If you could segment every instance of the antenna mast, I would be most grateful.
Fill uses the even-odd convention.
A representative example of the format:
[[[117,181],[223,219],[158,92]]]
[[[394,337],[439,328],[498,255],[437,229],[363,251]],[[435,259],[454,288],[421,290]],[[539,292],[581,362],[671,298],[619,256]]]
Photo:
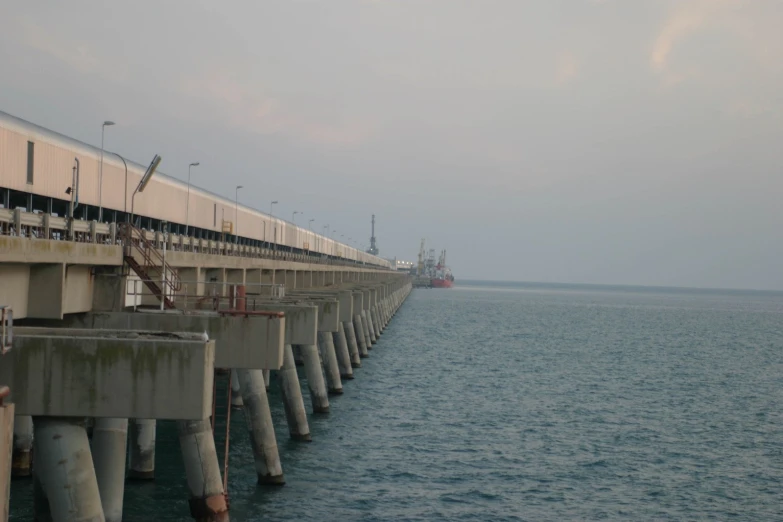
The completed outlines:
[[[370,242],[370,246],[366,253],[374,255],[378,255],[379,251],[377,247],[375,233],[375,216],[373,213],[372,218],[372,228]]]

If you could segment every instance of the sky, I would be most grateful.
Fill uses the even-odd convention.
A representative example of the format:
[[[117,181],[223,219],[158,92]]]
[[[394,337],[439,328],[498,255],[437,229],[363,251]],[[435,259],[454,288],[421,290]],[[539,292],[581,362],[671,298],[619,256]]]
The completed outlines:
[[[235,185],[243,185],[240,202],[267,212],[270,200],[279,200],[275,213],[319,228],[328,223],[341,239],[367,246],[373,213],[382,256],[415,260],[422,237],[430,248],[445,249],[456,279],[477,279],[767,289],[783,289],[783,45],[783,2],[773,0],[332,0],[111,2],[42,0],[34,2],[4,2],[0,9],[0,110],[98,146],[103,120],[117,122],[106,131],[106,147],[144,164],[156,153],[162,155],[161,171],[186,180],[188,163],[199,161],[192,183],[232,198]]]

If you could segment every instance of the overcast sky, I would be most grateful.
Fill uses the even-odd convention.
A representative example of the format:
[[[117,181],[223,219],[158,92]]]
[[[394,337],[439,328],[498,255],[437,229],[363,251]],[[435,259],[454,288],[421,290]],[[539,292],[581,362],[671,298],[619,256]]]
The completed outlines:
[[[163,157],[161,171],[185,179],[189,162],[202,162],[193,172],[193,183],[233,198],[235,184],[245,185],[239,201],[267,212],[271,198],[280,201],[275,213],[289,219],[295,209],[299,225],[314,218],[362,244],[369,242],[371,214],[376,213],[379,248],[384,256],[414,259],[423,236],[434,249],[446,248],[456,278],[783,289],[783,2],[774,0],[338,0],[69,2],[2,2],[0,14],[0,109],[98,146],[102,121],[109,118],[118,124],[107,130],[106,146],[146,165],[155,152]]]

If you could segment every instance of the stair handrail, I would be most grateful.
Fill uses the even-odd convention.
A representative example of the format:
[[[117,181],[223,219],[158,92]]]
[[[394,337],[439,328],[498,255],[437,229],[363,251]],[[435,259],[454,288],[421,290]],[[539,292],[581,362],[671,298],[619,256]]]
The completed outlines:
[[[181,288],[181,281],[178,274],[165,261],[160,253],[154,245],[145,236],[144,231],[130,223],[123,223],[121,226],[123,241],[124,255],[127,257],[133,255],[133,247],[141,255],[144,261],[144,266],[163,269],[166,273],[165,282],[166,286],[170,288],[172,293],[179,291]]]

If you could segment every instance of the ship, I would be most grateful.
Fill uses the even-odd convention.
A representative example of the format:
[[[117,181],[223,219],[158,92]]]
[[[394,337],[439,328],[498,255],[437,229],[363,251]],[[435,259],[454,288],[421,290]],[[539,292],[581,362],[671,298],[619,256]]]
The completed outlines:
[[[446,263],[446,250],[442,250],[436,263],[434,249],[429,250],[429,255],[426,254],[425,247],[425,240],[422,238],[417,266],[412,271],[416,277],[414,281],[415,286],[431,288],[452,288],[455,280],[451,270]]]

